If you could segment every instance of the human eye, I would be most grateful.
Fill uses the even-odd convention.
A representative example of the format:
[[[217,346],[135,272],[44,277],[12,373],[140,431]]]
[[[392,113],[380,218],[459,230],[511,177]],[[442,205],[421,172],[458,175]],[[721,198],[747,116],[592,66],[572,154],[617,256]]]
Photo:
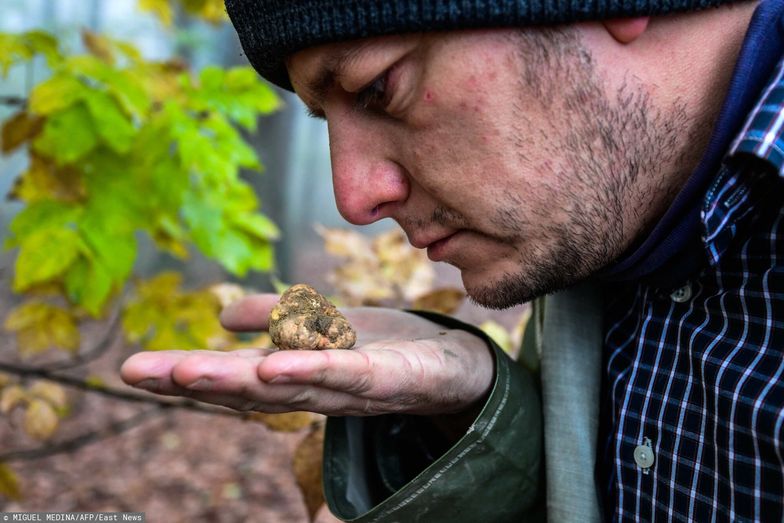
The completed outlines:
[[[356,93],[355,104],[357,108],[383,111],[389,104],[389,95],[387,85],[388,73],[385,72]]]

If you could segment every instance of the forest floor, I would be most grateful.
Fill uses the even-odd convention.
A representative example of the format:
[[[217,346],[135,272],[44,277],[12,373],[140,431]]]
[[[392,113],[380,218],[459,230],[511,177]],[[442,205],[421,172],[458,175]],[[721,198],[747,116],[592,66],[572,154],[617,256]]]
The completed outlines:
[[[99,440],[72,451],[34,459],[19,459],[7,463],[18,477],[23,498],[17,502],[0,499],[0,511],[15,512],[40,511],[100,511],[145,512],[147,522],[246,522],[278,523],[307,522],[309,518],[292,469],[293,452],[308,430],[276,432],[257,422],[177,409],[160,410],[150,405],[129,403],[100,395],[70,390],[71,413],[61,423],[51,444],[72,440],[84,434],[103,431],[109,424],[141,415],[142,419],[129,430]],[[21,430],[21,415],[0,418],[0,453],[40,447],[41,443],[34,441]],[[89,365],[89,374],[100,375],[107,386],[125,390],[117,372],[121,363],[130,353],[117,344],[101,358]],[[325,523],[336,521],[323,506],[315,521]]]

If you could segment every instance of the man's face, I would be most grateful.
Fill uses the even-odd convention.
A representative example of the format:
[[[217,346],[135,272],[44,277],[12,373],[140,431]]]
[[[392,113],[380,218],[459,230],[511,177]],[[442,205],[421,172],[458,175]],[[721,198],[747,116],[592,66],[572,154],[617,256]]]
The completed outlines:
[[[489,307],[507,307],[565,287],[583,279],[618,257],[661,211],[673,191],[662,189],[656,166],[672,163],[675,132],[672,124],[683,117],[676,104],[661,111],[652,107],[645,90],[631,78],[608,85],[597,71],[594,57],[575,31],[527,30],[468,31],[396,36],[315,47],[295,54],[287,63],[293,87],[313,113],[328,121],[335,193],[339,211],[350,222],[364,225],[389,216],[400,224],[415,247],[426,248],[431,260],[448,262],[460,269],[466,290],[475,301]]]

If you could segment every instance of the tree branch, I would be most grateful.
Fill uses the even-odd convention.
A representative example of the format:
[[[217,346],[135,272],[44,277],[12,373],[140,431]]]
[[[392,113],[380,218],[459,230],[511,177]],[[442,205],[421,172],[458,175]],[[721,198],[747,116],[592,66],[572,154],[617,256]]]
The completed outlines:
[[[45,379],[67,386],[113,398],[129,402],[151,404],[164,409],[175,408],[190,411],[237,418],[246,420],[250,418],[250,413],[239,412],[226,408],[211,406],[190,400],[165,400],[151,395],[122,390],[98,384],[88,382],[84,380],[70,376],[58,374],[43,368],[18,365],[0,361],[0,371],[23,377]]]
[[[124,432],[136,426],[149,417],[163,413],[165,409],[157,406],[150,409],[144,410],[124,420],[116,421],[100,429],[88,432],[63,441],[29,449],[15,450],[0,454],[0,463],[21,460],[39,459],[62,453],[72,452],[90,444]]]
[[[9,95],[0,96],[0,105],[13,106],[24,106],[27,104],[28,100],[22,97]]]

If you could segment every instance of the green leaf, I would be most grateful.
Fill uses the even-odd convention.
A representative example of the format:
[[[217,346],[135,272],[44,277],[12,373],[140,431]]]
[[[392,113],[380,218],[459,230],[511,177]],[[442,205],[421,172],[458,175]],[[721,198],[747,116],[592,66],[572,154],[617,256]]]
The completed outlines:
[[[152,102],[145,91],[139,78],[130,71],[121,71],[117,70],[114,75],[103,78],[103,82],[109,92],[113,94],[126,112],[138,117],[146,116]]]
[[[23,34],[23,39],[27,47],[31,50],[33,54],[41,54],[45,57],[47,64],[51,67],[58,63],[62,57],[59,50],[59,46],[57,38],[51,34],[40,30],[34,30]]]
[[[94,317],[100,316],[113,288],[113,278],[106,269],[98,262],[91,262],[84,258],[79,258],[71,267],[65,277],[65,287],[70,301],[81,306]]]
[[[25,33],[17,34],[0,33],[0,65],[3,75],[6,75],[11,66],[21,61],[26,61],[32,58],[37,54],[43,54],[50,68],[54,66],[61,60],[57,39],[50,34],[43,31],[34,30]]]
[[[35,114],[46,116],[63,110],[73,105],[88,95],[88,87],[82,82],[73,76],[65,73],[57,73],[49,79],[39,84],[32,90],[29,101],[30,111]]]
[[[263,243],[261,244],[257,244],[254,250],[254,263],[251,268],[261,271],[270,271],[275,268],[274,247],[269,243]]]
[[[136,129],[127,116],[123,113],[115,100],[109,95],[100,91],[94,91],[84,100],[91,115],[97,134],[101,137],[103,142],[116,152],[121,154],[129,151],[136,134]]]
[[[200,74],[200,81],[204,89],[217,91],[222,88],[225,76],[225,72],[222,68],[215,66],[208,66],[203,68]]]
[[[30,204],[16,215],[10,225],[10,230],[13,236],[6,241],[6,248],[18,247],[22,240],[42,229],[51,229],[73,227],[81,214],[81,209],[70,204],[51,200],[40,200]]]
[[[97,143],[94,124],[87,109],[81,102],[55,114],[47,120],[42,133],[34,142],[34,149],[38,152],[54,159],[57,165],[71,164],[80,159],[94,148]]]
[[[215,67],[203,69],[200,78],[201,89],[195,90],[192,95],[197,109],[205,109],[214,111],[250,130],[254,130],[259,116],[269,113],[279,108],[281,104],[280,100],[271,87],[263,82],[251,67],[238,67],[225,71]]]
[[[100,265],[110,278],[116,281],[123,281],[129,276],[135,260],[137,249],[136,240],[132,234],[114,234],[109,230],[82,223],[80,231],[84,234],[85,242],[89,245],[95,263]]]
[[[232,218],[233,223],[240,229],[263,240],[277,240],[280,236],[280,231],[276,225],[267,217],[261,214],[242,214]]]
[[[78,254],[80,239],[78,235],[74,230],[67,228],[48,228],[37,230],[22,240],[18,257],[16,261],[14,280],[14,291],[22,292],[36,284],[50,280],[64,272],[73,262]]]

